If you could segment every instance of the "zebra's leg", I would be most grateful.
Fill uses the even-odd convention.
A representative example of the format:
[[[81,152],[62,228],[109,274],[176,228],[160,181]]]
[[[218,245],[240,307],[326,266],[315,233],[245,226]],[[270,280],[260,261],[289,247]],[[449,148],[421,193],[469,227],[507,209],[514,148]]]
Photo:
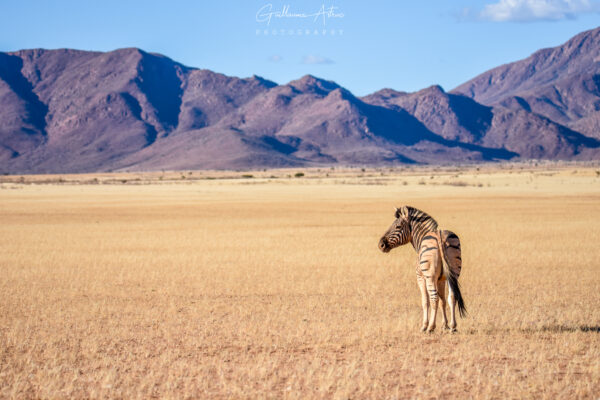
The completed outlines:
[[[427,290],[429,295],[429,301],[431,310],[431,314],[429,318],[429,323],[427,328],[427,332],[432,332],[435,330],[436,324],[437,309],[439,296],[437,290],[437,279],[434,277],[426,277],[425,281]]]
[[[455,311],[456,301],[452,290],[449,286],[448,289],[448,300],[450,312],[450,328],[451,332],[455,332],[456,330],[457,323],[456,322],[456,318]]]
[[[421,294],[422,305],[423,315],[423,320],[422,324],[421,331],[425,331],[428,326],[428,318],[429,298],[425,281],[425,279],[421,273],[417,273],[417,280],[418,284]]]
[[[447,279],[443,278],[439,280],[438,281],[438,290],[440,302],[440,306],[442,314],[443,324],[443,329],[449,329],[447,316],[446,311],[446,280]]]

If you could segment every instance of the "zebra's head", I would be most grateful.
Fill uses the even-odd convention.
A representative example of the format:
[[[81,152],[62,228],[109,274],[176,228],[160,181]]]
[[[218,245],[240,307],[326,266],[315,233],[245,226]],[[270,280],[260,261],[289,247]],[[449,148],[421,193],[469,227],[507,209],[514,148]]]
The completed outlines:
[[[408,207],[404,206],[400,208],[396,208],[395,213],[395,220],[390,227],[382,237],[379,242],[379,248],[382,252],[386,253],[396,247],[406,244],[410,241],[411,235],[409,220],[409,212]]]

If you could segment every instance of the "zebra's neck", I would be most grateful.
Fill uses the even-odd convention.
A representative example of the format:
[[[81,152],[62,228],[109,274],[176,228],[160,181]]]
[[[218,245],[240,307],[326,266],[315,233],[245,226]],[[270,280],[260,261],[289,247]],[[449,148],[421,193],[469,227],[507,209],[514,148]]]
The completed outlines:
[[[411,242],[413,246],[416,251],[420,248],[421,242],[424,236],[429,232],[434,231],[438,229],[438,225],[436,221],[432,217],[425,213],[417,209],[413,208],[409,208],[409,218],[411,230]]]

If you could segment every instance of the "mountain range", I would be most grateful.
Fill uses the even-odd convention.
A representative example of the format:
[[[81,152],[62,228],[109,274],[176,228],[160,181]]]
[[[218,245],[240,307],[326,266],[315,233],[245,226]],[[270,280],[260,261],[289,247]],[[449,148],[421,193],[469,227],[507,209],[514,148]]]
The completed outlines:
[[[329,165],[384,165],[402,163],[456,163],[532,159],[569,160],[600,160],[600,27],[577,35],[559,47],[540,50],[526,59],[501,66],[484,73],[448,92],[436,85],[413,93],[384,89],[363,97],[357,97],[338,84],[309,75],[282,85],[257,76],[241,79],[207,70],[187,67],[164,56],[133,48],[104,52],[32,49],[0,54],[0,173],[52,173],[132,170],[230,169]]]

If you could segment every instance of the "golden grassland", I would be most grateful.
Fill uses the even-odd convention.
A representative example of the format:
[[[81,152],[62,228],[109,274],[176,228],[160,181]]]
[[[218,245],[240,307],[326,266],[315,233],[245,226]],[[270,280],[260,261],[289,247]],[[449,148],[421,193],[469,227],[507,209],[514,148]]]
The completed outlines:
[[[600,167],[515,165],[508,167],[369,169],[326,169],[231,172],[204,171],[48,176],[2,176],[0,185],[0,398],[487,398],[598,398],[600,387]],[[384,255],[378,251],[377,240],[393,221],[393,207],[407,203],[431,213],[443,227],[460,234],[463,250],[463,272],[460,280],[470,316],[460,321],[455,335],[439,331],[429,335],[420,332],[420,298],[416,283],[414,250],[407,246]]]

